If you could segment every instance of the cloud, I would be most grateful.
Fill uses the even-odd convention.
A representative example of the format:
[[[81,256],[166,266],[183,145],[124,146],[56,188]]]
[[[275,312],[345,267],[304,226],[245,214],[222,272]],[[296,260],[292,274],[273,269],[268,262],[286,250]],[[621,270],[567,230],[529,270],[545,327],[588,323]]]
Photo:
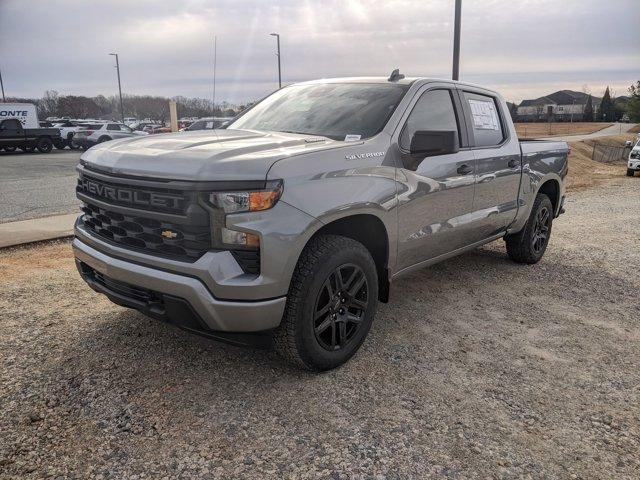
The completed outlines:
[[[273,30],[281,34],[283,79],[287,83],[321,77],[360,75],[385,75],[398,66],[405,74],[449,78],[451,67],[453,1],[284,0],[280,1],[192,0],[179,2],[152,0],[94,2],[63,0],[48,2],[33,0],[0,0],[0,64],[7,94],[14,96],[40,96],[46,89],[55,89],[64,94],[113,94],[118,90],[111,52],[119,52],[124,92],[128,93],[212,97],[213,35],[217,35],[217,98],[237,102],[260,98],[277,87],[277,68]],[[596,92],[609,83],[622,95],[627,86],[640,77],[640,5],[637,0],[617,0],[606,2],[595,0],[530,0],[524,3],[507,0],[485,0],[481,2],[463,2],[461,65],[461,79],[499,88],[506,97],[514,100],[548,93],[549,88],[580,88],[586,83]]]

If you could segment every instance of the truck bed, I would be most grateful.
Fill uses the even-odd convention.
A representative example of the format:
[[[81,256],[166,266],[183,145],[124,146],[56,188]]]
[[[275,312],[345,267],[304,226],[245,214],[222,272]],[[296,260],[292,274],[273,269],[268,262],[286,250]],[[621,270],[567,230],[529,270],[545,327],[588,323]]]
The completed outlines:
[[[545,140],[529,139],[524,139],[519,141],[522,154],[527,155],[564,151],[567,153],[570,151],[569,145],[564,141]]]

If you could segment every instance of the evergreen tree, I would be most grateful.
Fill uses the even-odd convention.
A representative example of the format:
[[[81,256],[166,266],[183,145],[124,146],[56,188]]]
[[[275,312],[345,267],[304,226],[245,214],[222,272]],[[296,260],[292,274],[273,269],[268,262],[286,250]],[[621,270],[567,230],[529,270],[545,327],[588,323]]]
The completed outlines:
[[[607,86],[598,111],[598,120],[603,121],[614,121],[615,114],[615,110],[613,101],[610,94],[610,90],[608,86]]]
[[[593,104],[592,97],[589,93],[584,109],[583,116],[583,121],[588,122],[592,122],[594,118]]]
[[[640,122],[640,80],[635,85],[631,85],[628,90],[631,97],[626,107],[626,111],[629,117],[632,122]]]

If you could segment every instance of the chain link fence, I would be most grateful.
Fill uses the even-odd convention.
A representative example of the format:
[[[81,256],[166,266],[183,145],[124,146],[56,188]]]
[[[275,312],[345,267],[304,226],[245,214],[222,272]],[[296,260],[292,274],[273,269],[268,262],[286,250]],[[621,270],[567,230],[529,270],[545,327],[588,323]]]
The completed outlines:
[[[593,160],[603,163],[611,163],[622,160],[626,161],[630,152],[633,147],[627,146],[613,146],[594,142],[593,146],[592,157]]]

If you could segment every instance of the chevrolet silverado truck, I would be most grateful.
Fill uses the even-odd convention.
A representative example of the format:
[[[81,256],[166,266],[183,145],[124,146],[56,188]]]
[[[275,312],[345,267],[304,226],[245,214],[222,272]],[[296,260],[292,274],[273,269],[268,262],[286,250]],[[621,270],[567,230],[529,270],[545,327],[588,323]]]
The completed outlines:
[[[515,263],[534,264],[541,259],[549,242],[553,221],[563,210],[569,146],[563,141],[519,141],[504,99],[494,91],[466,83],[422,78],[405,78],[395,71],[390,78],[352,78],[312,81],[291,85],[276,91],[232,121],[226,129],[175,133],[117,140],[95,146],[80,157],[77,196],[84,203],[75,227],[74,252],[80,276],[93,288],[116,303],[199,334],[237,344],[271,344],[288,359],[305,369],[320,371],[340,366],[356,353],[371,328],[378,302],[388,302],[391,282],[408,273],[498,239],[505,241],[507,254]]]

